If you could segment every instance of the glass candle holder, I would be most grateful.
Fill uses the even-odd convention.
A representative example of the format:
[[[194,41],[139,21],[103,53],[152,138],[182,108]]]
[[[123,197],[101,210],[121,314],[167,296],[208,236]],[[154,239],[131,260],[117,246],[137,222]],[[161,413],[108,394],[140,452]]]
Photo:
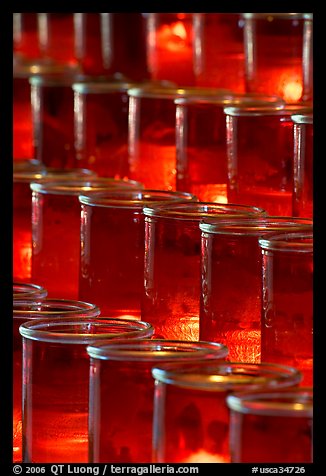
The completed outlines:
[[[201,285],[199,331],[200,339],[224,343],[229,349],[228,360],[233,361],[257,363],[261,361],[262,279],[262,255],[258,240],[269,232],[279,232],[312,231],[312,220],[289,217],[280,217],[266,216],[264,217],[235,217],[230,220],[207,220],[199,225],[201,232]]]
[[[30,188],[30,183],[51,180],[69,180],[95,177],[95,173],[86,169],[75,169],[67,170],[47,168],[38,162],[32,159],[28,160],[24,160],[14,161],[13,172],[13,275],[15,280],[23,282],[29,282],[31,278],[32,235],[32,192]]]
[[[174,103],[175,98],[194,96],[216,98],[229,97],[229,91],[209,88],[200,88],[154,87],[152,88],[132,88],[128,91],[129,99],[128,149],[129,158],[130,178],[141,181],[148,188],[167,190],[176,190],[176,107]]]
[[[274,362],[294,366],[302,371],[303,377],[302,385],[313,386],[313,230],[302,232],[284,232],[268,234],[259,239],[259,244],[262,254],[262,288],[261,345],[261,361]]]
[[[63,64],[69,67],[76,69],[78,65],[75,52],[75,34],[73,13],[37,13],[38,21],[38,34],[41,53],[42,57],[48,61],[55,63]]]
[[[13,282],[13,299],[15,300],[34,299],[32,300],[42,299],[46,298],[48,293],[46,289],[39,285],[30,283]]]
[[[13,13],[13,50],[15,57],[24,61],[40,59],[40,51],[38,39],[37,17],[37,13],[32,13],[27,12],[23,13]]]
[[[81,249],[79,287],[79,298],[87,300],[86,296],[90,296],[100,305],[103,312],[119,317],[129,316],[139,320],[144,283],[145,228],[144,223],[143,207],[156,203],[195,200],[193,195],[183,192],[174,192],[151,190],[144,189],[143,191],[110,192],[81,196],[79,198],[81,205]]]
[[[114,319],[103,317],[83,318],[83,319],[67,317],[33,321],[21,324],[19,331],[23,338],[23,461],[37,463],[79,463],[88,462],[88,419],[89,397],[89,357],[86,349],[88,345],[105,340],[124,338],[130,340],[151,337],[154,331],[151,325],[144,322],[125,319]]]
[[[32,281],[45,286],[50,297],[61,297],[71,299],[78,299],[78,293],[80,246],[81,211],[78,196],[85,193],[106,190],[135,189],[139,190],[142,186],[138,182],[101,177],[92,179],[55,181],[44,181],[40,183],[34,183],[30,185],[32,192],[32,242],[31,273]],[[57,245],[64,236],[64,246]]]
[[[161,463],[231,463],[231,457],[229,443],[230,412],[226,402],[227,396],[236,392],[257,389],[279,389],[296,385],[300,382],[301,374],[297,369],[274,364],[262,364],[210,362],[198,364],[182,364],[174,363],[156,365],[151,371],[155,382],[153,428],[153,461]]]
[[[199,337],[200,278],[200,242],[201,238],[199,224],[205,217],[228,218],[239,216],[250,216],[261,215],[265,212],[258,208],[239,205],[197,202],[189,202],[182,204],[175,204],[148,206],[144,208],[145,222],[145,273],[141,315],[154,325],[157,336],[163,338],[197,341]]]
[[[275,96],[270,96],[247,94],[232,94],[228,96],[195,97],[191,96],[175,99],[176,115],[176,189],[192,192],[202,201],[242,203],[228,199],[228,170],[226,116],[224,112],[225,107],[245,105],[250,106],[272,106],[277,109],[285,106],[284,101]]]
[[[116,343],[96,344],[87,348],[89,354],[91,358],[90,381],[89,438],[89,458],[90,462],[143,463],[148,463],[152,461],[152,433],[154,382],[151,373],[152,367],[165,362],[198,362],[222,360],[227,353],[226,346],[204,342],[186,342],[170,340],[146,340],[132,341],[120,341]]]
[[[292,118],[294,125],[294,173],[293,196],[293,215],[313,218],[313,133],[313,113],[294,114]]]
[[[296,105],[292,104],[282,108],[273,105],[265,106],[250,106],[242,105],[235,107],[226,107],[224,111],[226,118],[228,169],[228,197],[231,202],[259,206],[263,208],[271,215],[292,216],[292,201],[294,158],[294,138],[293,123],[291,116],[296,113],[311,111],[311,103],[305,107],[302,103]]]
[[[99,308],[93,304],[79,301],[59,300],[53,300],[46,298],[41,300],[23,299],[14,299],[13,302],[13,462],[22,462],[22,339],[19,330],[19,326],[25,322],[37,319],[50,319],[54,317],[60,317],[69,316],[81,319],[88,317],[97,317],[100,313]]]
[[[223,88],[225,87],[235,92],[240,93],[245,92],[245,68],[243,31],[244,23],[241,13],[194,13],[194,67],[196,84],[201,86]]]
[[[194,64],[193,25],[193,13],[148,13],[146,16],[146,27],[147,63],[149,72],[151,79],[158,80],[169,80],[174,82],[180,86],[195,86]]]
[[[290,464],[313,463],[313,388],[308,386],[303,388],[291,388],[272,390],[249,391],[228,396],[226,401],[230,411],[230,438],[231,462],[238,463],[273,463]]]
[[[312,100],[313,89],[312,66],[313,59],[312,48],[313,26],[313,13],[244,13],[244,37],[246,90],[250,92],[262,92],[266,94],[275,94],[282,97],[288,103],[294,103],[304,100]]]
[[[50,75],[57,76],[68,74],[67,68],[62,65],[48,64],[43,62],[35,63],[25,63],[21,61],[14,61],[13,76],[13,152],[14,160],[19,159],[23,159],[34,158],[34,136],[32,116],[31,87],[29,79],[36,75],[46,76]]]

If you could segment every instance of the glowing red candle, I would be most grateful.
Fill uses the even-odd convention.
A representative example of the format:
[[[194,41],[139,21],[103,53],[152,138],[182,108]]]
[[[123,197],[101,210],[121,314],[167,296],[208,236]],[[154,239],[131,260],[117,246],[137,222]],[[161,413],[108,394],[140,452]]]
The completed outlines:
[[[312,230],[304,232],[293,232],[289,230],[286,232],[268,234],[258,240],[262,254],[262,305],[261,328],[261,360],[267,362],[277,362],[282,364],[295,366],[303,373],[303,385],[312,386],[313,382],[313,234]]]
[[[79,265],[80,253],[80,230],[81,214],[78,196],[83,193],[105,190],[141,188],[141,184],[131,181],[118,180],[107,178],[79,179],[71,180],[45,181],[31,184],[32,194],[32,238],[33,244],[31,261],[32,267],[31,273],[32,281],[43,285],[49,291],[49,296],[76,299],[78,295]],[[64,246],[59,245],[62,236],[66,237]]]
[[[165,362],[202,362],[223,360],[227,353],[227,348],[217,343],[199,342],[186,342],[171,340],[153,340],[143,339],[136,342],[120,340],[116,343],[96,344],[87,348],[89,354],[91,358],[90,381],[90,407],[89,412],[90,462],[147,463],[152,462],[152,438],[154,383],[151,373],[152,367]]]
[[[273,390],[248,391],[228,396],[227,404],[230,409],[230,445],[232,457],[231,462],[238,463],[285,463],[296,464],[313,462],[313,388],[308,386],[303,388],[289,388]]]
[[[36,319],[70,316],[78,318],[95,317],[99,315],[100,311],[96,305],[77,301],[70,301],[61,299],[57,300],[46,299],[42,298],[42,303],[38,297],[36,300],[30,299],[16,299],[14,294],[13,307],[13,462],[22,462],[22,339],[19,330],[19,326],[24,323]]]
[[[193,58],[193,14],[189,13],[148,13],[146,18],[147,34],[147,58],[148,68],[152,79],[159,80],[169,80],[174,82],[180,86],[193,86],[195,82]]]
[[[311,231],[312,221],[308,219],[289,217],[280,217],[266,216],[264,217],[234,217],[230,220],[207,220],[199,225],[202,237],[201,254],[201,296],[199,325],[200,329],[200,339],[221,342],[228,346],[229,350],[228,360],[232,361],[257,363],[261,361],[262,291],[262,255],[258,239],[272,231]]]
[[[226,122],[228,169],[228,200],[232,203],[240,203],[262,207],[271,215],[292,216],[292,205],[294,158],[294,136],[292,115],[311,111],[312,104],[305,105],[301,103],[297,105],[291,104],[281,108],[277,105],[267,105],[257,103],[256,105],[248,105],[244,103],[235,107],[226,107],[224,111],[226,118]]]
[[[41,58],[38,36],[37,13],[30,13],[27,12],[23,13],[13,13],[13,51],[16,58],[20,58],[24,60],[33,60]]]
[[[161,463],[203,463],[207,462],[222,463],[231,463],[231,456],[229,444],[230,412],[226,402],[227,396],[237,391],[251,390],[261,388],[265,389],[291,387],[298,384],[301,378],[300,372],[294,368],[273,364],[243,364],[235,362],[226,363],[220,362],[210,362],[193,364],[172,362],[167,364],[156,364],[152,371],[155,382],[153,432],[153,461]]]
[[[294,173],[293,196],[293,215],[313,218],[313,198],[314,194],[313,189],[313,113],[294,114],[292,118],[294,125]]]
[[[197,85],[218,88],[226,88],[230,89],[234,92],[241,93],[245,92],[245,70],[243,36],[243,30],[244,22],[240,13],[194,13],[194,66]]]
[[[64,317],[49,319],[39,319],[20,324],[19,331],[23,338],[23,400],[24,404],[23,425],[23,462],[44,463],[88,463],[88,420],[89,398],[89,382],[90,364],[86,347],[97,342],[124,338],[130,340],[150,338],[154,331],[151,325],[145,322],[125,319],[112,319],[100,316],[96,317]]]
[[[238,216],[254,216],[264,214],[262,209],[238,205],[197,202],[189,202],[182,204],[175,204],[148,206],[144,208],[145,220],[145,273],[142,303],[142,317],[155,326],[155,335],[165,338],[187,340],[199,340],[200,278],[200,233],[199,224],[202,219],[209,217],[219,219]]]
[[[145,230],[143,208],[153,203],[183,202],[196,199],[193,195],[183,192],[173,192],[143,189],[145,190],[111,191],[86,195],[78,197],[82,205],[80,234],[81,240],[80,275],[79,280],[79,299],[96,301],[104,313],[119,317],[131,317],[139,320],[141,313],[141,302],[144,285],[144,270]]]
[[[303,100],[312,100],[312,90],[313,86],[312,79],[312,14],[308,13],[244,13],[244,38],[246,81],[246,90],[252,92],[261,92],[267,94],[275,94],[281,97],[288,103],[296,103]]]

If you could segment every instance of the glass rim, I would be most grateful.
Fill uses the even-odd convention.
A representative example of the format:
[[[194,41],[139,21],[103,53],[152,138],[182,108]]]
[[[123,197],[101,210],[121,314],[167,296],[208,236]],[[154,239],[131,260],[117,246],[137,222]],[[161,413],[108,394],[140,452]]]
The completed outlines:
[[[265,216],[266,212],[261,208],[249,205],[235,204],[227,203],[229,204],[214,202],[200,202],[190,201],[182,203],[171,202],[168,204],[158,204],[152,207],[148,206],[143,208],[144,217],[156,217],[183,220],[201,220],[205,217],[224,217],[224,219],[241,216],[244,217],[249,216],[247,217]],[[221,211],[225,210],[225,213],[213,213],[214,208],[216,211],[221,210]],[[203,210],[195,210],[201,208]],[[208,212],[212,209],[212,213]]]
[[[72,83],[72,87],[73,91],[79,94],[83,94],[90,93],[98,94],[102,93],[127,92],[127,90],[133,87],[134,83],[122,80],[121,81],[114,79],[110,80],[104,81],[76,81]]]
[[[293,232],[289,231],[281,233],[270,233],[266,234],[263,238],[259,238],[258,242],[263,251],[275,250],[276,251],[288,251],[304,253],[313,253],[313,230],[309,231],[303,231]]]
[[[265,105],[267,107],[270,105],[277,105],[281,108],[287,105],[285,101],[280,97],[275,95],[271,95],[256,93],[232,93],[229,98],[217,97],[208,98],[199,96],[193,97],[192,96],[176,98],[173,102],[177,105],[207,104],[212,105],[217,105],[225,107],[235,107],[244,104],[252,107]]]
[[[148,322],[132,319],[114,318],[98,316],[90,317],[86,316],[81,319],[77,317],[70,317],[56,317],[49,319],[38,319],[26,321],[19,326],[19,331],[22,337],[35,341],[64,344],[90,344],[99,340],[129,338],[140,339],[146,336],[151,337],[154,332],[154,327]],[[109,328],[112,323],[112,332],[107,331],[102,333],[94,332],[83,333],[71,332],[63,332],[54,329],[71,328],[73,325],[75,329],[79,327],[82,329],[90,325],[97,327]],[[114,332],[114,329],[121,328],[121,332]]]
[[[296,124],[313,124],[313,112],[309,113],[301,114],[293,114],[291,117],[292,121]]]
[[[174,87],[153,87],[149,88],[143,87],[136,87],[128,89],[128,96],[132,97],[143,98],[170,99],[174,99],[184,97],[217,97],[215,98],[223,97],[228,98],[232,97],[232,91],[226,89],[220,88],[197,87],[193,86],[185,87],[176,86]]]
[[[276,18],[283,19],[305,19],[312,20],[313,18],[313,13],[243,13],[242,16],[246,19],[266,19],[271,16]]]
[[[255,105],[243,104],[236,106],[228,106],[224,108],[224,114],[229,116],[236,117],[241,117],[262,116],[266,115],[273,116],[280,116],[285,115],[290,117],[294,115],[294,111],[300,113],[306,110],[308,111],[312,110],[310,106],[306,106],[295,104],[290,104],[283,106],[277,103],[273,105],[259,104]]]
[[[47,297],[40,302],[27,299],[15,299],[13,303],[13,317],[21,317],[27,315],[33,317],[41,316],[41,317],[51,316],[55,317],[63,314],[67,317],[72,314],[83,314],[90,312],[94,317],[100,315],[100,308],[95,304],[84,301],[75,300],[50,298]]]
[[[14,281],[13,284],[13,300],[20,299],[18,300],[31,299],[35,298],[40,299],[47,297],[48,292],[43,286],[31,283],[29,283]]]
[[[136,342],[128,340],[119,340],[119,342],[99,343],[94,345],[88,346],[87,351],[91,358],[102,360],[129,361],[165,361],[169,356],[169,351],[173,356],[173,360],[188,360],[193,361],[197,359],[222,359],[228,355],[228,349],[224,344],[205,341],[187,341],[168,339],[143,339]]]
[[[77,179],[70,178],[72,180],[66,179],[61,181],[60,179],[35,182],[30,183],[31,191],[43,194],[66,195],[72,195],[77,196],[89,192],[97,191],[101,192],[119,190],[142,190],[143,184],[136,181],[129,181],[121,179],[116,179],[105,177],[83,178],[81,177]]]
[[[209,362],[205,363],[193,364],[181,364],[175,363],[159,365],[152,368],[152,375],[155,380],[167,384],[185,388],[192,388],[209,391],[221,391],[241,388],[241,391],[248,386],[250,389],[259,388],[262,386],[272,388],[294,385],[302,381],[302,373],[297,368],[281,364],[265,362],[257,364],[240,362]],[[259,376],[260,371],[265,372],[264,375]]]
[[[287,231],[311,231],[313,228],[313,221],[309,218],[277,216],[271,216],[267,215],[263,216],[256,216],[246,217],[241,216],[230,219],[222,219],[214,220],[214,218],[203,220],[199,225],[201,232],[209,234],[219,234],[243,236],[258,236],[263,232],[265,233]]]
[[[244,414],[250,414],[272,416],[278,416],[313,417],[313,387],[295,387],[293,388],[285,388],[280,391],[256,390],[251,392],[249,391],[228,395],[226,399],[227,406],[232,410]],[[282,401],[277,401],[277,399],[282,399]]]
[[[22,61],[18,59],[13,63],[13,78],[29,78],[38,75],[52,75],[58,74],[59,78],[62,73],[73,74],[79,70],[78,66],[69,66],[62,64],[46,60],[32,61]]]
[[[172,191],[148,189],[136,189],[110,190],[103,192],[97,192],[87,195],[79,195],[79,202],[84,205],[93,206],[98,206],[108,208],[114,207],[127,208],[137,208],[142,209],[146,204],[153,203],[162,203],[161,196],[163,199],[164,203],[177,202],[183,202],[196,200],[195,196],[189,192]],[[138,198],[137,195],[133,197],[132,194],[138,194]],[[154,199],[158,196],[157,200]]]
[[[16,182],[23,183],[36,181],[40,182],[61,181],[80,181],[96,179],[98,177],[96,173],[89,169],[82,168],[80,169],[59,169],[42,167],[38,170],[27,170],[22,169],[14,170],[13,175],[13,181]]]

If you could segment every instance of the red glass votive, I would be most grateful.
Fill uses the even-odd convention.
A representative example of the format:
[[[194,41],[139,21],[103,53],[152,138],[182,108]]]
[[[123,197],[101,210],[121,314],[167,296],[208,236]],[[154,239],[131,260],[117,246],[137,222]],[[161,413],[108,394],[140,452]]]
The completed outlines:
[[[75,68],[77,67],[77,63],[75,51],[75,38],[74,15],[73,13],[37,13],[38,17],[38,31],[41,54],[43,58],[51,62],[63,64]]]
[[[110,178],[94,178],[94,179],[63,181],[46,181],[31,184],[32,194],[32,239],[33,243],[31,263],[32,267],[31,273],[32,281],[41,284],[48,290],[49,296],[77,299],[78,293],[80,245],[81,210],[78,195],[90,192],[119,189],[140,189],[142,185],[137,182],[125,180],[117,180]],[[64,236],[64,246],[59,245]]]
[[[263,364],[208,362],[194,365],[189,363],[185,364],[172,363],[156,365],[152,372],[155,382],[153,432],[153,461],[162,463],[231,463],[231,457],[229,445],[230,414],[226,401],[226,397],[235,392],[242,392],[246,390],[291,387],[300,383],[301,373],[296,369],[271,363]]]
[[[38,36],[37,13],[30,13],[26,12],[24,13],[13,13],[13,50],[15,57],[24,60],[40,59],[40,52]]]
[[[190,203],[148,206],[144,208],[145,222],[145,273],[141,317],[145,318],[155,326],[155,334],[162,338],[197,341],[199,338],[200,278],[200,235],[199,222],[207,217],[228,218],[239,216],[252,216],[261,215],[265,212],[258,208],[239,205],[197,202],[188,202]]]
[[[282,97],[288,103],[296,103],[300,101],[312,100],[313,90],[312,70],[313,54],[312,48],[313,26],[313,13],[244,13],[244,35],[246,90],[250,92],[259,92],[267,94],[275,94]]]
[[[202,201],[241,203],[237,201],[233,201],[228,198],[228,167],[227,144],[226,117],[224,113],[224,107],[228,106],[251,105],[272,106],[279,109],[285,105],[284,101],[275,96],[270,96],[246,94],[232,94],[218,97],[188,97],[175,99],[176,109],[176,189],[192,192]]]
[[[302,114],[295,114],[291,117],[294,124],[294,174],[293,197],[293,215],[313,218],[313,143],[313,113],[304,113]]]
[[[153,413],[154,381],[151,374],[152,367],[165,362],[203,362],[221,360],[227,355],[227,348],[217,343],[199,342],[186,342],[170,340],[146,340],[135,341],[122,341],[103,344],[99,343],[92,346],[88,346],[87,350],[91,358],[90,381],[89,434],[90,445],[89,450],[90,462],[134,463],[148,463],[152,461],[152,435]]]
[[[15,299],[14,296],[13,303],[13,462],[22,462],[22,339],[19,330],[19,326],[28,321],[36,319],[50,319],[54,317],[75,317],[81,319],[88,317],[97,317],[100,313],[99,308],[93,304],[79,301],[70,301],[61,299],[57,300],[45,299],[35,301],[31,299]]]
[[[176,107],[173,101],[177,98],[191,96],[210,97],[229,97],[230,93],[224,90],[201,88],[152,87],[154,88],[133,88],[128,91],[129,99],[129,114],[128,137],[129,158],[130,178],[141,181],[148,188],[167,190],[176,190]]]
[[[32,116],[31,86],[29,82],[30,78],[36,75],[41,76],[60,76],[69,74],[70,70],[63,65],[59,65],[43,63],[26,63],[19,61],[14,61],[13,76],[13,154],[14,160],[21,159],[34,158],[34,136]]]
[[[230,410],[230,445],[232,457],[230,462],[239,463],[288,463],[292,464],[313,463],[313,387],[289,388],[273,390],[260,390],[244,392],[228,396],[227,403]]]
[[[229,349],[228,360],[232,361],[258,363],[261,359],[261,325],[262,303],[262,255],[258,240],[262,236],[274,231],[312,231],[312,221],[304,218],[266,216],[245,218],[241,217],[235,217],[230,220],[207,220],[199,225],[202,237],[201,248],[201,294],[199,328],[200,339],[224,343]]]
[[[29,299],[33,299],[34,301],[38,299],[42,299],[46,298],[48,293],[46,289],[39,285],[30,283],[13,282],[13,299],[16,300],[18,299],[22,300]]]
[[[240,13],[194,13],[194,65],[196,84],[201,86],[223,88],[227,88],[238,93],[243,93],[245,90],[245,69],[244,46],[243,32],[244,22]]]
[[[195,86],[194,64],[193,23],[193,13],[148,13],[146,16],[146,27],[147,63],[149,72],[151,79],[158,80],[169,80],[174,82],[180,86]]]
[[[277,362],[282,364],[294,366],[300,370],[303,375],[303,385],[313,386],[313,231],[288,232],[268,234],[259,239],[259,244],[262,254],[262,305],[261,328],[261,360],[266,362]]]
[[[154,330],[151,325],[145,322],[125,319],[114,319],[99,316],[80,319],[67,317],[39,320],[22,323],[19,330],[23,338],[23,400],[24,404],[23,425],[23,461],[37,463],[88,463],[88,429],[89,383],[90,366],[87,346],[102,341],[123,338],[130,340],[150,338]]]
[[[288,105],[280,109],[278,106],[252,106],[240,105],[236,107],[225,107],[226,121],[228,166],[228,200],[234,203],[240,203],[262,207],[271,215],[292,216],[292,201],[294,158],[294,138],[293,123],[291,116],[296,113],[311,111],[311,104],[305,106],[301,103],[297,105]]]
[[[96,174],[86,169],[71,169],[70,171],[58,169],[54,170],[50,168],[46,168],[37,161],[31,160],[18,160],[14,162],[13,172],[13,276],[15,280],[23,282],[29,282],[31,278],[32,233],[32,192],[29,185],[33,182],[51,180],[71,180],[75,178],[88,178],[95,177]]]
[[[116,317],[132,317],[139,320],[144,283],[145,228],[144,223],[143,207],[156,203],[195,200],[193,195],[181,192],[172,192],[146,189],[142,190],[98,193],[79,197],[81,204],[81,250],[79,288],[79,298],[88,300],[88,296],[101,306],[102,311]]]

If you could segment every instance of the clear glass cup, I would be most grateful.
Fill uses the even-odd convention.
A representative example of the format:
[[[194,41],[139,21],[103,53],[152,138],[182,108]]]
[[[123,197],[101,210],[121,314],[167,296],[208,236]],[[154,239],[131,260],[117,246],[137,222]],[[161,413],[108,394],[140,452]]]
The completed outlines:
[[[281,96],[288,103],[295,103],[301,101],[312,100],[313,90],[313,79],[312,75],[313,63],[313,49],[312,45],[313,33],[313,13],[243,13],[244,25],[245,75],[247,92],[262,92],[266,94],[275,94]]]
[[[201,233],[201,285],[199,331],[200,339],[224,343],[229,349],[228,360],[235,361],[257,363],[261,361],[262,291],[262,255],[258,240],[269,232],[280,232],[311,231],[313,226],[311,220],[302,218],[265,216],[266,217],[235,217],[230,220],[204,220],[199,226]]]
[[[151,79],[158,80],[169,80],[174,82],[180,86],[195,86],[194,61],[194,40],[193,13],[147,13],[145,17],[146,25],[147,65]]]
[[[287,216],[292,216],[292,203],[294,164],[294,127],[292,115],[312,111],[312,104],[290,104],[282,108],[272,105],[266,106],[262,105],[248,106],[244,104],[234,107],[227,107],[223,109],[226,116],[227,156],[228,198],[231,202],[259,206],[265,209],[270,215]]]
[[[223,345],[206,342],[187,342],[172,340],[153,340],[143,339],[138,341],[123,341],[108,343],[99,343],[86,348],[91,358],[90,383],[89,438],[89,458],[91,462],[142,463],[148,463],[152,461],[152,431],[154,384],[151,373],[152,367],[165,362],[203,362],[221,360],[227,355],[227,348]]]
[[[88,422],[90,361],[86,349],[88,345],[109,340],[123,338],[130,340],[150,338],[154,330],[150,324],[144,322],[125,319],[116,319],[101,317],[78,318],[66,317],[42,320],[40,319],[23,323],[19,328],[23,343],[23,461],[37,463],[88,463]]]
[[[81,250],[79,284],[79,298],[84,300],[90,297],[99,304],[103,312],[119,317],[128,316],[139,320],[141,313],[141,302],[144,284],[144,269],[145,231],[143,207],[156,203],[183,202],[197,199],[193,195],[183,192],[152,190],[109,192],[80,196],[79,200],[81,204]]]
[[[189,340],[195,341],[199,339],[200,281],[200,242],[201,238],[199,224],[204,218],[213,217],[217,219],[222,219],[240,216],[253,216],[265,214],[262,209],[240,205],[197,202],[190,202],[182,204],[170,204],[166,205],[158,204],[144,208],[145,222],[145,271],[141,315],[155,326],[155,336],[162,338]]]
[[[191,191],[202,201],[241,203],[230,199],[228,195],[228,181],[227,130],[226,116],[224,112],[225,107],[238,107],[242,106],[253,107],[273,107],[277,109],[283,108],[285,104],[280,97],[255,94],[233,94],[216,96],[216,95],[196,97],[192,95],[175,99],[176,111],[176,130],[175,134],[176,146],[176,190]]]
[[[174,100],[183,97],[226,98],[230,97],[230,91],[209,88],[169,86],[171,87],[134,88],[128,89],[129,103],[128,147],[130,178],[141,181],[147,188],[167,190],[176,190],[176,108]]]
[[[309,113],[304,113],[292,115],[292,120],[294,124],[294,173],[293,196],[293,215],[313,218],[314,183],[313,168],[313,146],[314,142],[313,135],[313,112]]]
[[[32,234],[32,192],[29,185],[33,182],[39,182],[52,180],[86,180],[96,176],[95,172],[85,169],[73,169],[69,170],[48,168],[34,159],[14,160],[13,171],[13,276],[15,280],[28,283],[31,279]]]
[[[48,293],[46,289],[41,286],[36,284],[30,283],[13,282],[13,300],[20,299],[20,300],[29,299],[33,299],[33,300],[46,298]]]
[[[231,456],[229,444],[230,412],[226,402],[227,396],[236,392],[250,391],[256,389],[278,389],[296,386],[300,382],[301,374],[297,369],[272,363],[260,364],[255,364],[232,362],[208,362],[197,364],[182,364],[174,363],[156,365],[151,371],[155,382],[153,429],[153,461],[160,463],[231,463]]]
[[[78,197],[82,194],[110,190],[122,190],[141,189],[142,185],[135,181],[100,177],[90,178],[90,179],[47,181],[31,184],[32,196],[32,233],[31,280],[45,286],[50,297],[61,297],[69,299],[78,299],[78,293],[80,245],[81,209]],[[64,246],[59,245],[64,236]]]
[[[47,298],[41,300],[25,299],[14,299],[13,302],[13,462],[22,462],[22,339],[19,330],[19,326],[23,323],[37,319],[51,319],[55,317],[63,318],[69,316],[81,319],[89,317],[95,317],[100,314],[100,310],[95,304],[78,301],[73,301],[58,299],[55,300]]]
[[[193,13],[194,31],[194,67],[196,84],[202,86],[220,88],[228,88],[237,93],[241,93],[245,92],[245,74],[244,41],[243,36],[244,24],[241,13]]]
[[[231,463],[271,463],[292,464],[313,463],[313,387],[301,387],[272,390],[260,390],[244,392],[228,396],[226,401],[230,411],[230,439]]]
[[[294,366],[302,372],[303,376],[302,385],[313,386],[313,267],[314,263],[313,254],[313,229],[309,231],[282,231],[267,234],[259,239],[259,244],[262,255],[262,280],[261,291],[262,299],[261,332],[261,361],[274,362]]]

